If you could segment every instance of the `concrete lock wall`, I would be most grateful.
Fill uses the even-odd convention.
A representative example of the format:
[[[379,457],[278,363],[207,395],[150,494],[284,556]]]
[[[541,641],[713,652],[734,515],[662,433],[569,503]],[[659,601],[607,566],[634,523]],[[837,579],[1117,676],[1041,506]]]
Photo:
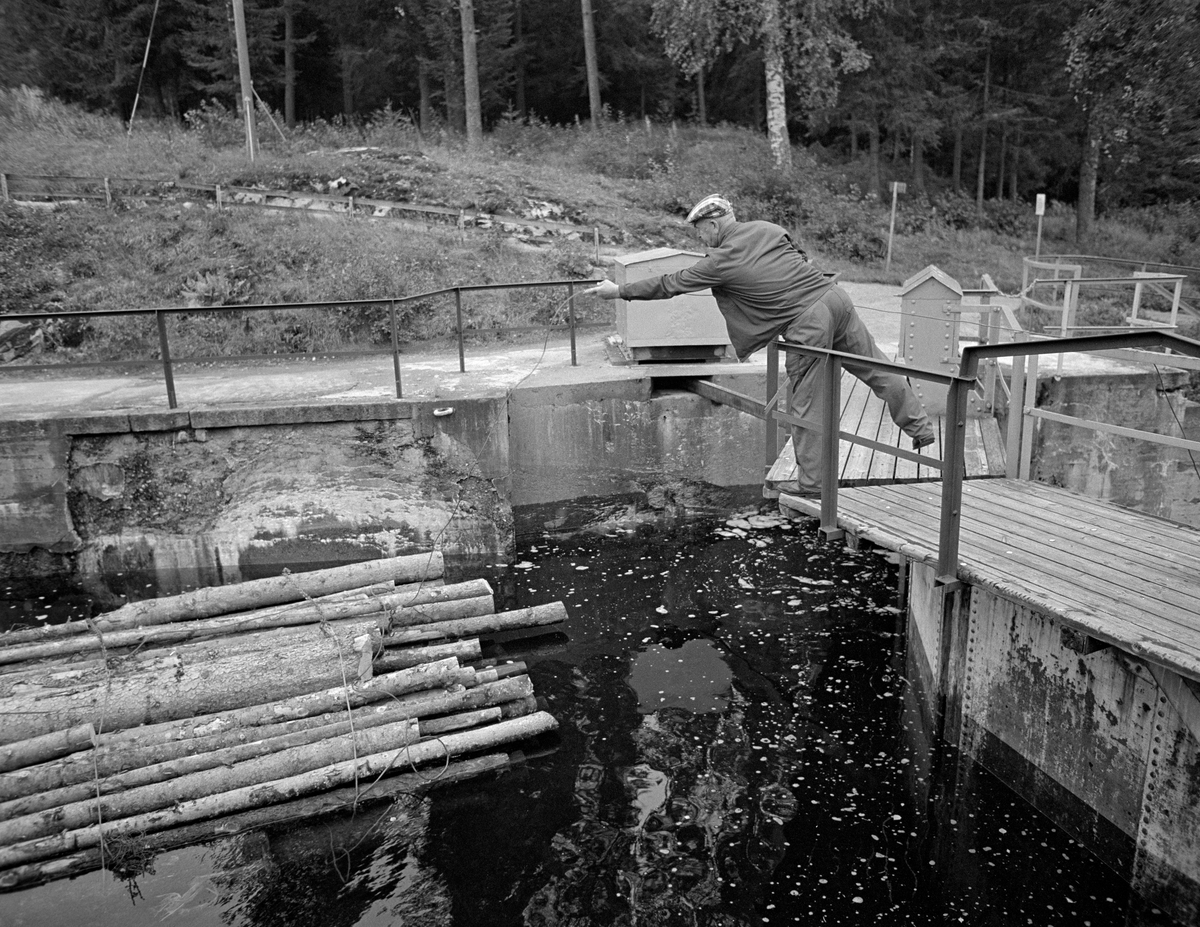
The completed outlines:
[[[622,497],[627,507],[683,505],[696,501],[689,488],[761,485],[763,423],[687,392],[655,391],[649,378],[608,383],[526,389],[440,404],[397,402],[317,407],[277,406],[8,423],[0,427],[0,497],[5,529],[0,541],[0,569],[6,578],[69,577],[103,600],[172,593],[199,585],[227,583],[278,572],[280,564],[315,566],[434,549],[464,556],[502,556],[514,544],[514,507],[572,502],[582,497]]]
[[[919,700],[931,727],[965,756],[996,775],[1084,845],[1145,898],[1187,924],[1200,917],[1200,687],[1166,669],[1095,640],[1042,613],[979,586],[968,586],[944,600],[934,586],[934,568],[914,563],[909,598],[908,671],[927,697]]]
[[[1143,440],[1040,419],[1035,430],[1032,453],[1033,479],[1186,524],[1200,527],[1200,477],[1188,452]],[[1164,368],[1156,369],[1104,361],[1100,370],[1096,361],[1071,355],[1060,373],[1048,372],[1049,362],[1039,371],[1036,404],[1039,409],[1098,422],[1106,422],[1173,437],[1186,435],[1186,371]]]

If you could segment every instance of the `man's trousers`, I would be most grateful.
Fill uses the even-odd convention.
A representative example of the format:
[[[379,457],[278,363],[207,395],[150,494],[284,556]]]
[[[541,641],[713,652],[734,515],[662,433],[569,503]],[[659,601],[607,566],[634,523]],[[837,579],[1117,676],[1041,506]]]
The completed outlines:
[[[888,360],[879,349],[848,295],[841,287],[835,285],[817,302],[800,315],[785,331],[784,339],[790,342]],[[933,425],[905,377],[894,373],[861,367],[843,361],[844,368],[864,383],[886,403],[893,421],[912,439],[932,433]],[[790,386],[790,410],[799,417],[818,423],[823,420],[824,398],[824,358],[788,352],[785,363]],[[819,493],[822,480],[821,451],[821,430],[790,426],[797,467],[798,490],[802,493]]]

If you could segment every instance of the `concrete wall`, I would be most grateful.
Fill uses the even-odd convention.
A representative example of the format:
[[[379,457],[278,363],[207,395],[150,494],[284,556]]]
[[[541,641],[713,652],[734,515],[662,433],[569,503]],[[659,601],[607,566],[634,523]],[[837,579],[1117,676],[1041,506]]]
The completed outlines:
[[[1141,895],[1186,924],[1200,920],[1200,687],[1176,674],[1076,632],[1051,617],[978,586],[964,588],[945,601],[933,590],[934,569],[918,564],[912,567],[908,640],[910,670],[939,711],[942,736],[966,756],[998,776],[1105,862]]]
[[[71,577],[104,601],[161,594],[277,573],[283,564],[317,566],[437,548],[452,556],[503,556],[514,544],[514,507],[572,503],[582,497],[620,497],[629,518],[639,509],[692,504],[700,486],[762,485],[763,423],[688,392],[656,392],[650,378],[531,388],[434,403],[390,402],[317,407],[273,406],[0,423],[0,505],[5,529],[0,539],[0,578]]]
[[[1044,420],[1037,423],[1032,454],[1034,479],[1181,523],[1200,526],[1200,472],[1187,452],[1140,440]],[[1185,436],[1187,404],[1183,393],[1187,380],[1186,372],[1164,368],[1159,371],[1138,366],[1112,364],[1096,369],[1098,364],[1077,359],[1065,365],[1061,374],[1050,372],[1051,363],[1047,358],[1040,369],[1036,404],[1039,409],[1176,437]]]

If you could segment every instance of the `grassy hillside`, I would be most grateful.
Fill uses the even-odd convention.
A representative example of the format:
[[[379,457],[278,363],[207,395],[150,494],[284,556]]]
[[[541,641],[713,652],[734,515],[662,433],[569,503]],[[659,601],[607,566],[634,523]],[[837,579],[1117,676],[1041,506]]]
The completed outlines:
[[[240,126],[220,110],[193,114],[186,130],[176,125],[139,123],[130,134],[117,121],[79,112],[25,91],[0,91],[0,171],[17,175],[117,177],[329,192],[463,209],[544,217],[579,225],[579,237],[554,236],[536,244],[494,231],[458,235],[453,226],[424,228],[383,221],[354,221],[244,209],[222,211],[184,191],[159,204],[75,205],[48,210],[4,205],[0,210],[0,313],[51,307],[65,309],[293,302],[411,295],[451,285],[603,275],[605,260],[596,261],[592,229],[600,229],[602,256],[660,246],[697,247],[682,218],[693,201],[714,190],[732,197],[742,218],[767,218],[792,229],[817,261],[851,280],[896,282],[932,262],[970,287],[986,272],[1007,292],[1019,287],[1022,255],[1033,253],[1036,220],[1030,207],[993,203],[980,227],[971,202],[950,196],[902,203],[890,271],[881,258],[889,220],[887,207],[856,196],[858,165],[824,165],[801,150],[794,173],[785,179],[772,170],[764,139],[743,130],[623,123],[592,129],[516,123],[499,126],[478,154],[452,143],[432,144],[386,113],[361,127],[318,124],[287,131],[260,124],[261,154],[253,163],[245,156]],[[237,325],[188,323],[192,337],[214,351],[316,350],[389,338],[378,314],[348,309],[337,313],[283,312]],[[1104,220],[1091,252],[1200,265],[1200,225],[1194,206]],[[50,326],[49,343],[65,353],[114,356],[145,341],[144,323],[118,322]],[[471,322],[481,326],[521,324],[549,319],[562,295],[524,291],[471,299]],[[408,305],[402,319],[407,340],[444,336],[454,320],[444,301]],[[1073,217],[1065,207],[1053,206],[1043,225],[1042,253],[1074,252]],[[598,304],[583,310],[601,318],[608,308]]]

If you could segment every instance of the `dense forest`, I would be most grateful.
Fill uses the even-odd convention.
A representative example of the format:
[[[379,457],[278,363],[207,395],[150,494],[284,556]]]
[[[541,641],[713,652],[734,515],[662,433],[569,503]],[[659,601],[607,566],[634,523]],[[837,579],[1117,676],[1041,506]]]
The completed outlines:
[[[973,198],[1029,200],[1035,191],[1076,205],[1081,241],[1098,209],[1200,200],[1200,0],[701,0],[238,0],[244,11],[250,74],[259,104],[287,122],[407,120],[424,134],[460,134],[473,141],[507,121],[563,123],[624,119],[740,124],[767,132],[779,168],[788,169],[792,144],[863,165],[863,195],[887,195],[881,178],[902,176],[912,194],[952,190]],[[6,0],[0,7],[0,85],[35,87],[66,101],[129,118],[195,119],[207,109],[240,107],[234,0]]]

